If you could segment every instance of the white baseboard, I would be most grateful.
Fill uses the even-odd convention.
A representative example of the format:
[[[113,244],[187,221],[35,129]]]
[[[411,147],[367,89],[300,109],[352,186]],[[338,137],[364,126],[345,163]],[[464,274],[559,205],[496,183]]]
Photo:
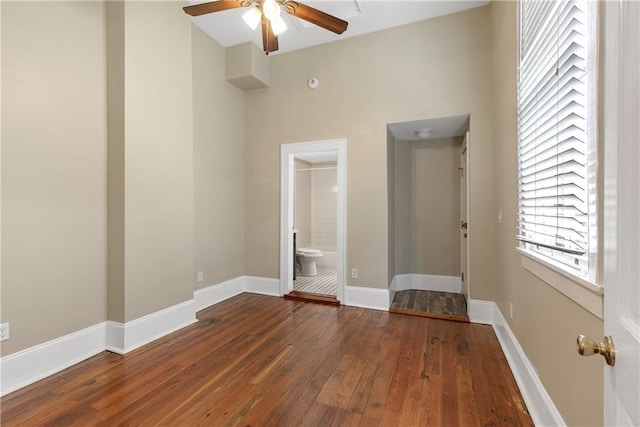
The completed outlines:
[[[196,311],[202,310],[230,298],[245,292],[274,296],[280,296],[280,292],[279,287],[280,283],[279,279],[268,278],[249,276],[242,276],[201,289],[195,291],[194,296]]]
[[[5,395],[69,367],[107,349],[123,354],[195,322],[195,311],[209,306],[246,291],[269,295],[279,295],[279,279],[242,276],[220,284],[196,291],[193,299],[124,324],[108,321],[1,358],[0,363],[0,395]],[[563,426],[564,422],[506,321],[495,303],[490,301],[470,300],[469,313],[471,322],[492,325],[535,424],[547,426]],[[392,282],[391,289],[386,289],[346,286],[344,305],[387,311],[397,283]]]
[[[121,354],[125,354],[142,346],[184,327],[196,322],[195,311],[195,301],[192,299],[184,302],[147,315],[124,324],[110,321],[106,322],[107,326],[107,338],[106,349]]]
[[[345,301],[342,303],[345,305],[378,310],[388,311],[389,307],[389,289],[372,288],[351,286],[345,286]]]
[[[243,276],[228,281],[195,291],[194,294],[196,310],[198,311],[216,304],[243,292],[247,292],[272,296],[281,296],[280,291],[280,279],[249,276]],[[388,289],[369,288],[350,286],[345,286],[345,300],[341,303],[345,305],[387,311],[390,305],[390,293]]]
[[[126,353],[184,327],[196,322],[194,299],[184,302],[123,324],[118,322],[107,321],[6,356],[0,359],[0,395],[5,395],[56,373],[106,350],[121,354]]]
[[[6,356],[0,359],[0,370],[1,374],[0,389],[0,395],[5,395],[56,373],[97,354],[105,350],[106,336],[106,322],[98,324]]]
[[[274,296],[280,296],[280,280],[272,278],[266,278],[250,276],[243,276],[244,286],[243,290],[247,292],[265,295]]]
[[[449,276],[425,274],[401,274],[395,276],[393,280],[395,283],[395,291],[412,290],[410,289],[446,292],[461,293],[462,289],[462,285],[461,278],[456,276]]]
[[[475,300],[471,300],[469,306],[469,315],[472,323],[483,323],[492,325],[510,367],[535,425],[544,426],[562,426],[566,425],[527,357],[498,307],[494,302]]]
[[[195,312],[244,292],[248,292],[279,296],[279,279],[243,276],[219,284],[195,291],[193,299],[125,323],[106,321],[99,324],[7,356],[0,359],[0,395],[7,394],[69,367],[105,350],[120,354],[124,354],[191,324],[197,321]]]
[[[242,276],[201,289],[194,291],[195,308],[196,312],[216,304],[244,292],[244,276]]]
[[[120,354],[125,354],[125,339],[124,324],[119,322],[109,321],[105,321],[106,329],[106,342],[105,349],[112,352]]]
[[[495,321],[495,311],[497,310],[497,306],[494,302],[490,301],[477,300],[471,299],[468,304],[468,312],[469,318],[471,323],[478,323],[485,324],[494,325]]]

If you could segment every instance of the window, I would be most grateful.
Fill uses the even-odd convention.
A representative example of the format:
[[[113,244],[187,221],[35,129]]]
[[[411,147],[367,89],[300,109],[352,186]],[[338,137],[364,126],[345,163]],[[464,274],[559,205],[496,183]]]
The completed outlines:
[[[597,240],[596,199],[596,89],[595,70],[596,10],[593,1],[545,1],[523,0],[520,7],[520,39],[518,81],[518,239],[522,248],[536,253],[580,277],[595,281]]]

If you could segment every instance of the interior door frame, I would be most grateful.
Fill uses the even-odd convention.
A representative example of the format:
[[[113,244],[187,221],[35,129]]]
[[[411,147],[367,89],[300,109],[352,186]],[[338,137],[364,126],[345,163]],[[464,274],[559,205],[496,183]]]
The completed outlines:
[[[467,237],[462,237],[465,232],[461,227],[460,233],[461,267],[464,278],[462,291],[467,300],[467,306],[471,298],[470,249],[470,230],[469,225],[470,199],[470,170],[469,166],[470,162],[470,132],[467,131],[461,147],[460,162],[464,154],[465,158],[462,181],[464,181],[464,195],[461,194],[461,202],[464,197],[464,209],[461,205],[460,211],[467,223],[466,233]]]
[[[337,227],[336,244],[337,266],[337,300],[344,303],[346,280],[346,202],[347,198],[346,189],[346,149],[347,139],[339,139],[285,144],[281,144],[281,193],[280,224],[280,285],[279,289],[281,297],[293,290],[293,236],[294,214],[294,181],[295,177],[294,158],[298,155],[309,153],[332,152],[337,152]]]

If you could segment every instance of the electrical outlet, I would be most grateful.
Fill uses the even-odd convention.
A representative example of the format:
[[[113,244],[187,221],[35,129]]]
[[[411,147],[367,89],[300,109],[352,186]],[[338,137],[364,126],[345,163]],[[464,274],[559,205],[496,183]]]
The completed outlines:
[[[499,224],[502,224],[503,222],[503,214],[501,210],[499,211],[498,212],[497,219]]]
[[[353,279],[357,279],[358,277],[358,269],[356,268],[352,268],[351,272],[351,276]]]
[[[513,304],[511,303],[509,303],[509,313],[510,319],[513,319]]]
[[[2,323],[0,326],[0,341],[4,341],[9,339],[10,337],[10,333],[9,322],[5,322],[7,323]]]
[[[203,280],[203,272],[198,272],[197,275],[197,280],[198,282],[202,282]]]

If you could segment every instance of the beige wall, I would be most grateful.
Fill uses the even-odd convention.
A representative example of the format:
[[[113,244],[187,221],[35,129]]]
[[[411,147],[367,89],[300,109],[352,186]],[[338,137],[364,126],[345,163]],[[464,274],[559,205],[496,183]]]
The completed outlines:
[[[182,4],[178,2],[107,2],[107,26],[108,160],[109,263],[108,282],[108,320],[126,322],[193,298],[194,230],[191,44],[191,25],[189,19],[179,13]]]
[[[203,281],[195,283],[200,288],[244,275],[244,93],[225,81],[225,49],[197,27],[192,26],[193,60],[193,104],[195,220],[195,272],[203,272]]]
[[[575,426],[603,425],[603,362],[594,358],[582,358],[576,353],[575,342],[576,336],[581,333],[594,337],[603,337],[603,322],[595,317],[522,268],[520,264],[520,256],[514,251],[517,207],[516,118],[517,7],[515,2],[491,2],[494,51],[493,57],[494,73],[494,109],[495,161],[496,215],[498,210],[503,211],[503,223],[497,227],[498,281],[497,302],[529,359],[537,370],[544,386],[556,405],[567,424]],[[509,316],[509,303],[513,304],[513,320]]]
[[[191,23],[189,17],[181,12],[182,2],[132,2],[125,4],[125,185],[125,321],[129,321],[190,299],[193,295],[194,249],[193,146],[192,111]]]
[[[106,320],[128,321],[193,298],[194,282],[194,180],[200,185],[201,195],[210,190],[218,193],[198,198],[199,219],[203,219],[214,203],[217,216],[198,230],[204,235],[223,228],[227,234],[202,243],[196,249],[210,278],[218,281],[244,274],[243,163],[243,93],[224,82],[224,50],[197,33],[193,48],[197,53],[194,77],[203,92],[197,92],[196,149],[202,162],[194,169],[193,156],[191,22],[181,11],[181,2],[134,2],[130,3],[72,2],[68,3],[2,2],[3,60],[2,69],[3,147],[3,230],[2,321],[11,321],[11,340],[2,344],[2,354],[8,354]],[[216,127],[217,154],[210,151],[208,140],[215,108],[230,115],[217,115],[225,125]],[[215,244],[217,253],[206,253]]]
[[[347,268],[359,268],[359,279],[349,279],[348,285],[388,288],[387,183],[387,123],[471,113],[472,143],[476,149],[471,160],[473,170],[470,226],[474,234],[471,262],[473,274],[472,297],[483,299],[493,299],[495,281],[493,252],[481,249],[494,243],[492,180],[493,176],[491,126],[491,66],[490,23],[489,7],[485,7],[278,56],[271,57],[271,87],[246,93],[246,274],[267,277],[279,277],[279,145],[285,143],[343,138],[347,138]],[[306,81],[313,76],[319,78],[320,86],[314,90],[307,88]]]
[[[394,141],[394,191],[394,268],[395,274],[424,274],[454,276],[460,276],[459,218],[460,214],[459,197],[459,160],[462,137],[422,141]]]
[[[410,168],[412,175],[411,187],[412,197],[412,269],[411,273],[451,276],[460,276],[460,180],[459,170],[461,137],[411,142],[411,164]]]
[[[393,225],[395,242],[394,243],[394,265],[395,275],[413,273],[413,258],[412,249],[414,237],[413,232],[413,205],[412,180],[412,153],[411,142],[394,140],[394,216],[395,220]]]
[[[108,222],[107,226],[108,238],[108,267],[107,318],[112,321],[121,323],[125,322],[125,253],[124,249],[125,241],[125,174],[124,170],[125,164],[125,100],[124,96],[125,82],[125,69],[124,65],[125,51],[125,13],[124,2],[118,1],[105,2],[106,18],[106,31],[107,43],[106,47],[107,71],[107,102],[108,150],[107,154],[108,182]]]
[[[2,343],[2,354],[6,355],[104,321],[106,317],[106,148],[105,10],[102,2],[2,2],[2,220],[2,322],[10,321],[11,339]]]
[[[2,94],[2,81],[0,81],[0,322],[2,322],[4,318],[2,314],[2,245],[2,238],[1,240],[2,232],[1,228],[2,220],[2,179],[3,175],[2,170],[2,131],[1,133],[2,125],[2,116],[1,112]],[[2,56],[1,52],[2,40],[2,30],[1,32],[2,24],[2,6],[0,3],[0,72],[2,68]],[[0,357],[2,356],[1,347],[0,348]]]

